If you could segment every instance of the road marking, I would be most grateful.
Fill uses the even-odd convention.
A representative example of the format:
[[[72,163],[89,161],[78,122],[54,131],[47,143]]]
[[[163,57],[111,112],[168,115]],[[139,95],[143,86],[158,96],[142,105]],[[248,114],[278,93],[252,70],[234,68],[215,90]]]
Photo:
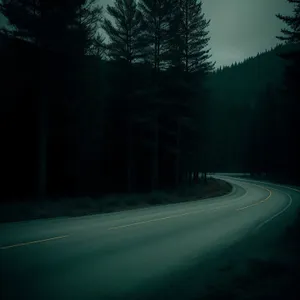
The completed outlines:
[[[140,224],[145,224],[153,222],[161,221],[173,218],[181,217],[184,216],[198,213],[206,211],[204,210],[199,210],[197,211],[189,212],[181,214],[175,215],[170,216],[161,218],[153,219],[145,221],[131,223],[129,224],[112,227],[108,228],[108,230],[115,230],[129,227],[133,226],[142,225]]]
[[[255,230],[258,230],[266,224],[271,221],[275,218],[280,215],[288,209],[292,204],[292,197],[288,194],[285,192],[281,191],[277,189],[274,189],[281,192],[287,195],[290,199],[290,200],[287,206],[279,212],[274,215],[270,218],[260,224]]]
[[[245,189],[246,193],[245,191],[245,194],[237,198],[233,201],[227,204],[221,205],[216,208],[213,209],[219,209],[221,208],[230,206],[236,204],[238,201],[239,203],[241,199],[245,198],[248,194],[248,190]]]
[[[227,176],[218,176],[221,177],[225,178],[228,177],[230,179],[244,182],[245,184],[245,182],[252,183],[254,182],[259,183],[270,185],[274,185],[280,187],[289,189],[297,192],[300,193],[300,190],[299,189],[293,188],[289,186],[277,184],[270,182],[266,182],[255,180],[250,180],[246,179],[238,178]]]
[[[41,243],[54,240],[61,239],[68,237],[69,237],[69,235],[65,235],[63,236],[59,236],[46,239],[33,241],[27,242],[16,244],[11,245],[7,246],[2,246],[0,249],[3,250],[12,248],[17,247],[25,246],[27,245]]]
[[[260,201],[244,207],[236,209],[238,211],[240,211],[254,206],[259,205],[259,204],[264,202],[268,200],[272,195],[272,191],[264,187],[251,183],[252,184],[257,186],[268,191],[269,193],[268,197],[264,198],[266,199],[260,200]]]
[[[256,182],[261,183],[273,185],[280,187],[289,189],[297,192],[300,193],[300,190],[287,186],[283,185],[276,184],[269,182],[264,182],[258,181]]]
[[[291,196],[287,193],[281,190],[276,189],[272,187],[273,190],[276,190],[287,195],[288,196],[290,200],[287,206],[282,209],[282,210],[271,217],[256,227],[255,231],[260,229],[261,228],[266,224],[274,219],[283,213],[291,206],[293,201]],[[254,181],[255,182],[272,185],[274,186],[274,185],[282,188],[286,188],[297,192],[300,193],[300,190],[286,186],[272,183],[259,181]],[[248,181],[250,180],[237,179],[238,181],[247,182],[253,185],[253,180]],[[236,179],[235,177],[234,180]]]
[[[246,190],[245,194],[240,197],[239,197],[232,203],[227,204],[218,206],[213,208],[208,207],[208,209],[203,209],[195,211],[185,213],[181,214],[174,215],[161,218],[158,218],[145,221],[136,222],[128,224],[117,226],[111,227],[107,229],[109,230],[115,230],[130,227],[145,224],[153,222],[161,221],[169,219],[174,218],[180,217],[188,215],[200,213],[202,212],[215,211],[224,207],[227,207],[232,205],[239,201],[246,196],[247,196],[248,192],[248,190]]]
[[[289,187],[285,187],[289,189],[297,192],[300,193],[300,190],[293,188]],[[284,187],[284,186],[283,185],[283,187]]]

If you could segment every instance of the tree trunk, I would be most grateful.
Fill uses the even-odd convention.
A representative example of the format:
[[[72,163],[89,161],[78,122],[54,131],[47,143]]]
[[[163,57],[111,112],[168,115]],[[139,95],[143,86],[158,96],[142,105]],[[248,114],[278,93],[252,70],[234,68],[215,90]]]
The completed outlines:
[[[132,192],[133,184],[133,168],[132,149],[132,123],[130,119],[128,120],[127,137],[127,190],[130,194]]]
[[[188,175],[189,173],[189,185],[192,185],[194,174],[193,176],[193,172],[189,171]]]
[[[159,149],[159,123],[158,116],[157,114],[155,118],[154,131],[154,147],[153,156],[152,175],[152,190],[156,190],[158,187],[158,161],[159,157],[158,153]]]
[[[195,171],[194,174],[194,183],[196,183],[196,185],[199,181],[199,171]]]
[[[47,86],[48,86],[47,73],[47,62],[43,64],[44,68],[40,71],[41,77],[42,75],[41,82],[40,91],[39,95],[37,113],[37,153],[38,157],[37,164],[37,195],[38,200],[42,200],[45,198],[47,191],[47,122],[48,91]]]
[[[180,161],[181,157],[180,148],[180,143],[181,129],[181,125],[179,120],[178,122],[177,139],[177,151],[176,161],[175,172],[176,172],[175,176],[175,180],[176,188],[180,183]]]

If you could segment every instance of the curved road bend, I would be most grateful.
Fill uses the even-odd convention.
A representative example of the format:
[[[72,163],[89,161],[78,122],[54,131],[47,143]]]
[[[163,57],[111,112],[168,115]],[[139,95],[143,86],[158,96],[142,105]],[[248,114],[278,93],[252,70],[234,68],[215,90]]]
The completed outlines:
[[[179,274],[209,254],[232,245],[252,232],[259,232],[277,220],[285,220],[284,216],[290,214],[294,216],[300,202],[300,193],[294,188],[266,183],[254,182],[228,177],[221,177],[233,185],[233,191],[226,196],[198,201],[160,206],[108,214],[69,218],[61,218],[0,224],[0,251],[1,299],[99,299],[130,298],[134,295],[142,300],[148,292],[164,287],[164,278],[173,274]],[[282,228],[287,225],[282,221]]]

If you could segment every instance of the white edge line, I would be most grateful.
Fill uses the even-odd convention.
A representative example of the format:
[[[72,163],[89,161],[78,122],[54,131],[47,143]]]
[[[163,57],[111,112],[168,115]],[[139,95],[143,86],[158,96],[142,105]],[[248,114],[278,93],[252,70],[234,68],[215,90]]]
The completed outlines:
[[[291,206],[293,201],[291,196],[287,193],[283,191],[276,189],[272,187],[272,189],[276,190],[287,195],[290,199],[288,205],[279,212],[274,215],[270,218],[258,225],[255,230],[259,230],[261,228],[266,224],[271,221],[275,218],[283,213]],[[300,193],[300,190],[297,190],[297,189],[282,185],[280,185],[272,183],[265,182],[252,180],[245,180],[238,178],[237,180],[251,183],[255,182],[263,184],[267,184],[274,185],[280,187],[289,189],[297,192]],[[227,176],[234,180],[236,179],[229,176]]]
[[[225,178],[227,177],[229,179],[245,182],[252,183],[259,183],[267,185],[274,185],[280,187],[289,189],[294,191],[300,193],[300,190],[298,189],[293,188],[285,185],[276,184],[271,182],[266,182],[255,180],[251,180],[240,178],[237,177],[237,178],[229,176],[219,176]]]
[[[271,221],[275,218],[283,213],[291,206],[293,201],[291,196],[288,194],[284,192],[282,193],[286,194],[290,199],[290,200],[287,206],[284,208],[279,212],[274,215],[270,218],[265,221],[258,226],[255,230],[258,230],[266,224]],[[283,192],[277,189],[274,189],[281,192]]]
[[[15,244],[5,246],[1,246],[0,249],[3,250],[9,249],[12,248],[20,247],[29,245],[33,244],[37,244],[47,242],[49,241],[61,239],[69,237],[69,235],[64,235],[62,236],[58,236],[50,238],[39,240],[37,240]]]

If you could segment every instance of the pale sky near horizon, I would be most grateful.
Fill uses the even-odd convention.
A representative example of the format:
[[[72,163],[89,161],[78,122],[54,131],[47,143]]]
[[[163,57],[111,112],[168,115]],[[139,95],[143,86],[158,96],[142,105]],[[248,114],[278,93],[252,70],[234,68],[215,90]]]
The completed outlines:
[[[255,56],[258,52],[262,52],[275,46],[278,42],[275,35],[280,35],[280,29],[285,25],[274,15],[277,13],[291,15],[293,10],[293,5],[289,4],[286,0],[203,0],[203,11],[207,19],[211,20],[209,29],[211,38],[209,46],[211,48],[212,60],[216,62],[216,67],[227,65],[241,61],[250,56]],[[107,4],[112,4],[114,0],[98,0],[105,8]],[[0,15],[0,25],[6,21]]]

